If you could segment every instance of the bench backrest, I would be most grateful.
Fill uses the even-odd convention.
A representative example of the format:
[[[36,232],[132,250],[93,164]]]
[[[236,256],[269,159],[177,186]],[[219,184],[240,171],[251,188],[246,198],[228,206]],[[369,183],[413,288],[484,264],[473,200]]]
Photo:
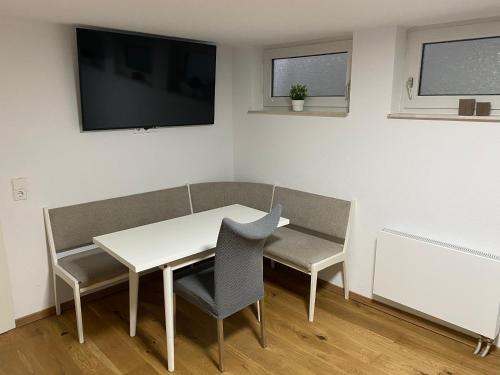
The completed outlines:
[[[350,210],[351,202],[344,200],[281,187],[276,187],[274,194],[273,205],[280,204],[283,206],[282,216],[288,218],[292,226],[297,226],[340,239],[345,241]]]
[[[210,182],[206,183],[199,183],[190,185],[191,199],[194,212],[198,212],[230,205],[235,204],[239,204],[254,208],[266,212],[270,212],[273,190],[273,185],[260,183],[240,182]]]
[[[187,185],[173,188],[98,201],[57,208],[48,209],[56,253],[90,244],[92,243],[92,237],[126,229],[191,214],[189,196]]]

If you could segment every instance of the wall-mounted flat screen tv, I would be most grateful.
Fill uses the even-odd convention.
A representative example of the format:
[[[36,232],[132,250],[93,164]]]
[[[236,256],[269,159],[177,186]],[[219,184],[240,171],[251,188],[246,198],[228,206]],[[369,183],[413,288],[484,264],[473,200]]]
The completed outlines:
[[[216,65],[216,45],[133,33],[81,28],[77,28],[77,40],[82,130],[86,131],[192,125],[206,125],[214,123],[215,75]]]

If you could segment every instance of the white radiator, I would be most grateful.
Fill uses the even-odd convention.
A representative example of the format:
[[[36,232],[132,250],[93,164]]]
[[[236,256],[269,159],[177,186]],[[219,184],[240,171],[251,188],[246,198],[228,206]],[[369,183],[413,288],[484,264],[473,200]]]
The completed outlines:
[[[377,295],[478,334],[488,343],[487,348],[482,351],[483,356],[487,354],[490,345],[499,333],[500,301],[500,257],[498,256],[384,228],[380,233],[377,240],[373,294]],[[481,348],[481,338],[475,353],[478,354]]]

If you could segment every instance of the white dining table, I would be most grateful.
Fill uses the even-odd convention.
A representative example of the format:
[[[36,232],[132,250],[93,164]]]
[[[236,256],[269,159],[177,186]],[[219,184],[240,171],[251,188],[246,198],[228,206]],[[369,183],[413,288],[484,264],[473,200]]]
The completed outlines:
[[[130,336],[135,336],[136,331],[139,273],[160,267],[163,271],[164,294],[168,371],[174,371],[174,312],[173,289],[173,271],[177,269],[213,256],[222,220],[227,217],[242,223],[248,223],[259,219],[268,213],[241,205],[235,204],[147,225],[99,236],[93,238],[93,242],[129,269]],[[285,218],[280,218],[279,227],[289,224],[289,220]]]

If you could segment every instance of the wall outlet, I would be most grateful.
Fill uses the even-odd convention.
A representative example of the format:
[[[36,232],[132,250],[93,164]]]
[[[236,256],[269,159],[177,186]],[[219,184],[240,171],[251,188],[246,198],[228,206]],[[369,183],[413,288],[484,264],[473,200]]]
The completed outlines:
[[[28,195],[27,186],[27,182],[26,178],[14,178],[13,177],[12,182],[13,200],[16,201],[23,200],[27,200],[27,193]]]

